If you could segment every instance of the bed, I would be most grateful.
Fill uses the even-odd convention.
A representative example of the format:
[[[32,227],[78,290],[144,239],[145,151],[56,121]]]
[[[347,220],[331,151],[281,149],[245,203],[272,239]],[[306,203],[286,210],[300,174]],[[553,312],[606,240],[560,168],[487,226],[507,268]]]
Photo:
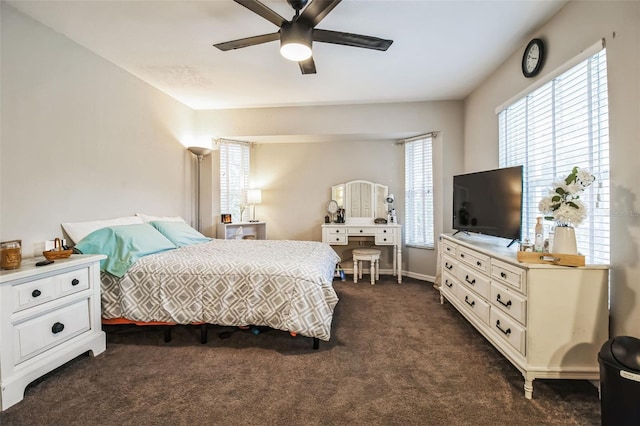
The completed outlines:
[[[109,324],[127,322],[135,324],[204,324],[213,324],[223,326],[263,326],[312,338],[316,349],[320,340],[329,341],[334,308],[339,301],[332,284],[335,268],[340,258],[329,245],[320,242],[277,240],[219,240],[206,238],[182,221],[159,221],[102,227],[84,236],[74,248],[81,253],[102,253],[108,256],[101,264],[102,310],[103,322]]]

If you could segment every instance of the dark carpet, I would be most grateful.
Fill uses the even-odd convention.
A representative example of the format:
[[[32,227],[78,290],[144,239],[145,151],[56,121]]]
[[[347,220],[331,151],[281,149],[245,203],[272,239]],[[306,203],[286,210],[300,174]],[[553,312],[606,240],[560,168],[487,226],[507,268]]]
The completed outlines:
[[[200,344],[199,326],[176,326],[170,343],[164,343],[162,329],[152,327],[107,327],[107,351],[96,357],[80,356],[33,383],[26,390],[24,400],[0,414],[0,425],[384,425],[600,425],[600,406],[597,389],[587,381],[535,380],[533,400],[524,399],[522,375],[448,304],[440,305],[439,294],[430,283],[407,279],[400,286],[389,276],[376,284],[334,281],[340,299],[334,317],[331,342],[320,342],[320,350],[313,351],[311,339],[265,328],[258,334],[233,328],[210,326],[208,344]],[[225,339],[219,337],[222,332],[228,332]]]

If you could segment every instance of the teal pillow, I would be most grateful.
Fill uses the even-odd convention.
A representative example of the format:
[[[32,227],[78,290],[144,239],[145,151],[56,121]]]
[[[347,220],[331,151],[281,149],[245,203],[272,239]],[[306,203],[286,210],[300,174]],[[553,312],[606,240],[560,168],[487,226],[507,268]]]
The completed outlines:
[[[149,223],[169,240],[178,247],[181,247],[204,242],[210,241],[211,238],[206,237],[183,221],[153,221]]]
[[[76,250],[84,254],[103,254],[108,257],[100,262],[101,271],[105,271],[117,277],[122,277],[131,266],[139,259],[148,255],[176,248],[174,244],[149,224],[142,224],[122,225],[103,228],[95,231],[86,236],[75,246]]]

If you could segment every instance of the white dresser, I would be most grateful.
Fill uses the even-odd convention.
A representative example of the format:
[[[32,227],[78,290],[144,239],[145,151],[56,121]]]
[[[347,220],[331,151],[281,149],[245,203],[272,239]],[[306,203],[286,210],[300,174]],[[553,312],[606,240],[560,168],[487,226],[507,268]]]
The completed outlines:
[[[522,264],[517,261],[515,249],[508,249],[503,241],[490,237],[460,234],[455,236],[441,235],[441,301],[447,300],[497,349],[523,374],[525,398],[532,399],[533,381],[537,378],[582,379],[599,380],[599,369],[597,355],[601,347],[608,339],[608,266],[567,267],[542,264]]]
[[[42,259],[25,259],[19,269],[0,272],[0,383],[1,387],[0,410],[5,410],[23,399],[26,386],[34,380],[87,351],[91,351],[94,356],[106,350],[106,337],[101,328],[99,261],[106,257],[102,255],[73,255],[67,259],[56,260],[53,264],[36,267],[35,262]]]
[[[393,246],[393,275],[398,277],[398,283],[402,283],[402,276],[401,272],[402,264],[402,229],[401,225],[395,224],[375,224],[369,225],[347,224],[322,224],[322,241],[331,245],[348,245],[350,237],[370,237],[375,246]]]

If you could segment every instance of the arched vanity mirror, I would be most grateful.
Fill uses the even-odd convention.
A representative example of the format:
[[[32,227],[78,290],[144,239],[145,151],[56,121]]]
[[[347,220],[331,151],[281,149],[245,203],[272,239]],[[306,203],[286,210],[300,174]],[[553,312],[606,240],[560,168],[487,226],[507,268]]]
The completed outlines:
[[[388,188],[387,186],[364,180],[356,180],[332,186],[332,199],[336,201],[339,207],[345,209],[345,219],[346,223],[357,224],[373,224],[376,218],[387,218],[387,205],[385,200],[388,193]]]

